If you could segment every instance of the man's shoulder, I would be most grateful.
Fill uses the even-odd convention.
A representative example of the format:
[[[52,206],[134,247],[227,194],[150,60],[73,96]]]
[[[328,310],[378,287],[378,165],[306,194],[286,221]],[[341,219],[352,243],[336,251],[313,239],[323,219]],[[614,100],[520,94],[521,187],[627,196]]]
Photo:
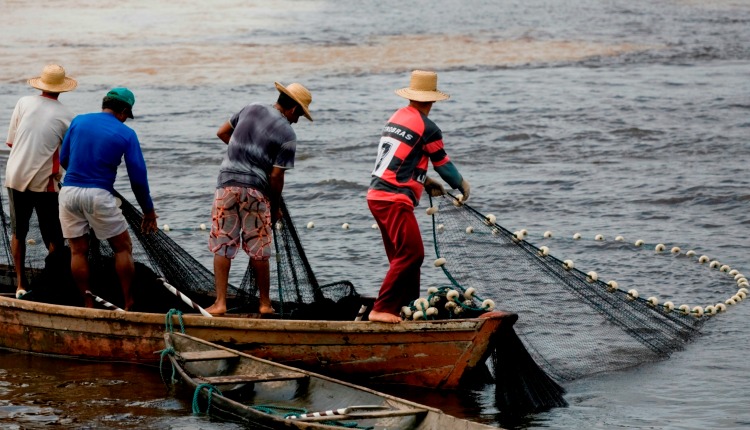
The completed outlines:
[[[35,106],[40,105],[42,102],[41,97],[33,95],[26,95],[28,96],[23,96],[19,98],[16,104],[16,109],[26,109]]]
[[[82,113],[84,114],[79,114],[73,117],[73,123],[78,124],[85,123],[90,121],[95,120],[95,115],[97,115],[97,113]]]
[[[93,112],[89,113],[80,114],[74,117],[73,123],[79,126],[95,126],[102,128],[113,129],[122,134],[131,134],[135,135],[135,131],[131,128],[117,119],[113,115],[103,112]]]
[[[269,105],[257,102],[246,105],[239,113],[248,116],[267,115],[273,107]]]
[[[33,101],[39,96],[33,95],[25,95],[27,96],[23,96],[18,99],[17,104],[28,103]]]

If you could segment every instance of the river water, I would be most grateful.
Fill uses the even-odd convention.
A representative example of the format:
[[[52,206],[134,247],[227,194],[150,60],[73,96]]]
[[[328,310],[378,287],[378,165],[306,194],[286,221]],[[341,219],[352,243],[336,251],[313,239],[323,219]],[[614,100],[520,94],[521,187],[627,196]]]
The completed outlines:
[[[511,230],[527,228],[532,239],[551,229],[562,244],[577,231],[589,239],[600,234],[689,247],[742,271],[748,271],[750,122],[750,2],[738,0],[567,0],[304,1],[103,1],[83,0],[35,2],[0,0],[0,133],[4,134],[16,99],[35,92],[24,83],[48,62],[60,62],[79,83],[78,89],[60,98],[77,113],[96,111],[107,88],[127,85],[136,94],[135,120],[127,122],[141,138],[160,224],[169,224],[172,237],[207,267],[212,262],[200,224],[209,222],[212,191],[225,146],[214,136],[219,125],[249,101],[274,102],[276,94],[272,81],[304,83],[313,93],[312,121],[295,124],[299,140],[296,168],[288,174],[285,194],[313,267],[321,281],[350,279],[362,294],[375,296],[387,262],[364,199],[381,126],[393,111],[406,103],[392,92],[408,84],[408,73],[417,68],[438,70],[440,88],[453,97],[434,106],[430,116],[444,131],[447,152],[472,185],[471,204]],[[496,411],[491,389],[456,393],[405,393],[458,416],[515,428],[645,428],[652,429],[743,428],[750,426],[748,364],[750,307],[743,302],[705,324],[703,335],[667,360],[566,383],[568,406],[510,421]],[[163,387],[158,368],[81,362],[2,352],[0,356],[0,428],[43,428],[234,429],[238,426],[190,415],[189,392],[175,397]],[[710,296],[721,302],[737,290],[705,291],[702,271],[671,286],[679,265],[672,264],[646,280],[657,296],[665,286],[686,298]],[[423,290],[430,284],[432,253],[427,215],[418,210],[428,249]],[[638,278],[638,266],[618,267],[617,257],[603,257],[609,267],[597,269]],[[562,308],[549,311],[576,331],[576,319]],[[240,276],[247,257],[240,256],[232,277]],[[127,190],[127,179],[120,177],[118,189]]]

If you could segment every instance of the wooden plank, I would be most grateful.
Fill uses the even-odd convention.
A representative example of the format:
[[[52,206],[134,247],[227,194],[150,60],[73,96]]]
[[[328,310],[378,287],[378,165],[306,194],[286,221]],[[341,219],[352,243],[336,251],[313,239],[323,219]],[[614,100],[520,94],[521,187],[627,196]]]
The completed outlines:
[[[350,414],[310,417],[310,416],[303,418],[296,418],[295,421],[327,421],[339,419],[354,420],[405,416],[426,414],[429,411],[422,409],[415,409],[398,409],[382,411],[362,412],[354,412]]]
[[[192,351],[182,352],[178,354],[181,359],[186,362],[199,361],[204,361],[226,359],[236,358],[239,356],[233,352],[222,350],[210,350],[208,351]]]
[[[227,384],[251,383],[258,382],[283,381],[306,379],[310,376],[300,373],[266,373],[268,374],[246,375],[238,375],[216,376],[207,377],[203,376],[196,378],[214,385]]]

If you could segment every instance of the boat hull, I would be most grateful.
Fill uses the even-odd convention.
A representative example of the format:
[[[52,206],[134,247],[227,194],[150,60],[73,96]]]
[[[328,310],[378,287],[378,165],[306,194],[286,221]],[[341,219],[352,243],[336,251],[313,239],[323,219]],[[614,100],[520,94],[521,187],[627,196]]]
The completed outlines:
[[[511,327],[518,315],[502,312],[491,312],[474,319],[424,321],[395,324],[347,321],[301,321],[229,317],[211,318],[195,315],[182,316],[187,334],[265,359],[352,380],[365,380],[376,383],[391,383],[430,387],[456,388],[466,374],[482,366],[495,346],[495,335],[500,329]],[[163,314],[113,311],[54,305],[0,297],[0,347],[14,350],[83,359],[153,363],[159,360],[166,320]],[[171,319],[176,331],[180,326],[177,315]]]
[[[193,407],[218,417],[248,423],[254,428],[290,428],[319,430],[342,428],[331,421],[346,422],[359,428],[384,428],[404,430],[428,430],[443,429],[466,430],[483,430],[493,428],[483,424],[450,416],[434,408],[319,374],[265,360],[179,333],[164,333],[164,340],[172,366],[193,393]],[[288,415],[297,415],[297,418],[284,418]],[[209,390],[214,390],[209,403]],[[298,416],[306,412],[307,418]]]

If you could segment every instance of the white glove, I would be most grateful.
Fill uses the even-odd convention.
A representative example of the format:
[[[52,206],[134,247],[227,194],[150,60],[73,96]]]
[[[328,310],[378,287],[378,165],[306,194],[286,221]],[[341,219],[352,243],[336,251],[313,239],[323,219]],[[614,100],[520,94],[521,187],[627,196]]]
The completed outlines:
[[[459,189],[462,193],[462,197],[460,198],[460,202],[464,202],[468,200],[470,193],[470,186],[469,182],[465,179],[463,179],[463,180],[459,188]]]

